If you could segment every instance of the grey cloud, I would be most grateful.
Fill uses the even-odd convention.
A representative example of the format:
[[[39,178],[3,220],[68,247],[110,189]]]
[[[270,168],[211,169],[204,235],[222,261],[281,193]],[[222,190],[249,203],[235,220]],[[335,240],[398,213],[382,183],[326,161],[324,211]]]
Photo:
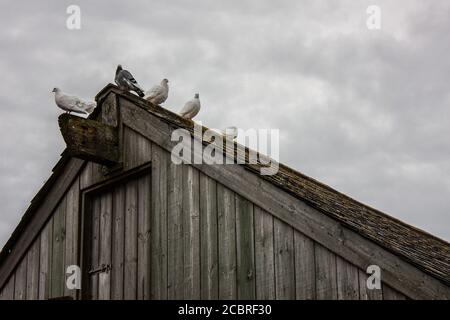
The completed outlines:
[[[358,199],[416,226],[449,240],[450,144],[448,140],[450,124],[450,94],[448,90],[450,61],[447,57],[450,44],[444,39],[450,30],[450,4],[445,1],[377,1],[382,10],[382,31],[368,31],[365,26],[367,1],[225,1],[132,1],[78,1],[82,11],[82,30],[70,31],[65,28],[66,8],[72,1],[18,1],[4,6],[0,16],[0,69],[9,76],[0,89],[0,130],[2,155],[0,159],[0,202],[3,206],[0,221],[0,246],[4,243],[19,220],[30,199],[46,179],[64,146],[56,121],[59,111],[54,105],[51,89],[57,85],[72,93],[91,99],[104,85],[113,80],[115,66],[122,62],[145,88],[167,77],[172,87],[165,107],[177,112],[196,91],[201,93],[203,109],[198,117],[206,126],[218,128],[234,125],[243,128],[279,128],[281,132],[281,161]]]

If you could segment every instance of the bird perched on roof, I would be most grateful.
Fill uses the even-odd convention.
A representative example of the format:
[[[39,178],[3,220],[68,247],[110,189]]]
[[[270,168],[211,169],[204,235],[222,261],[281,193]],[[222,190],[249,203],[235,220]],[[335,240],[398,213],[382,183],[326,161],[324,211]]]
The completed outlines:
[[[158,105],[163,103],[164,102],[165,102],[168,97],[168,93],[169,89],[168,84],[168,79],[163,79],[159,85],[154,86],[148,91],[146,93],[147,96],[146,99],[154,104]]]
[[[96,102],[92,101],[86,101],[76,96],[66,94],[56,87],[51,91],[55,93],[55,101],[57,106],[65,111],[70,114],[72,112],[80,114],[89,114],[94,110],[96,106]]]
[[[144,92],[132,75],[128,70],[123,69],[120,63],[117,67],[115,77],[115,82],[119,87],[121,90],[130,91],[135,91],[140,97],[144,97]]]
[[[222,133],[226,138],[228,140],[232,140],[236,139],[238,135],[238,131],[237,127],[233,126],[229,126],[231,127],[228,127],[223,130],[222,129]]]
[[[200,110],[201,106],[198,93],[196,93],[193,99],[186,102],[183,108],[180,112],[180,114],[183,118],[190,119],[194,118],[198,113]]]

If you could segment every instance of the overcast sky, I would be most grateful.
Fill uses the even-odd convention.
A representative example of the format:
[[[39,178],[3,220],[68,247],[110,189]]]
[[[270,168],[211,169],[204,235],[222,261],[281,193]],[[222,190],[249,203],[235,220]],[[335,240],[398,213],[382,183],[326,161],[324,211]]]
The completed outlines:
[[[420,1],[409,0],[397,1],[312,0],[270,1],[94,1],[1,1],[0,20],[0,67],[3,75],[0,90],[0,248],[6,242],[34,195],[49,176],[64,147],[57,123],[60,110],[56,108],[51,91],[55,85],[68,92],[90,99],[112,79],[118,62],[131,71],[144,88],[148,88],[165,77],[169,79],[170,93],[164,107],[176,112],[195,92],[199,92],[203,108],[196,119],[213,129],[233,125],[244,128],[280,128],[280,161],[360,201],[447,240],[450,240],[450,40],[450,2],[446,0]],[[81,7],[81,30],[68,30],[66,9],[72,3]],[[368,30],[366,8],[372,4],[381,7],[381,30]]]

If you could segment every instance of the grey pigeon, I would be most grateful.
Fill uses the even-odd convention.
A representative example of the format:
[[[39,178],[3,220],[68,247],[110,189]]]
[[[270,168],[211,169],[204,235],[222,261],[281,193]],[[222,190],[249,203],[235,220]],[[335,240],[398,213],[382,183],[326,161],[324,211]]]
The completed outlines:
[[[144,92],[132,75],[128,70],[124,70],[121,65],[118,65],[116,71],[115,79],[115,83],[118,85],[121,90],[128,91],[135,91],[140,97],[144,97]]]
[[[58,88],[54,88],[52,92],[55,92],[55,101],[58,107],[64,110],[69,114],[72,112],[80,114],[88,114],[92,112],[96,106],[96,102],[92,101],[86,101],[76,96],[66,94]]]
[[[146,99],[154,104],[158,105],[163,103],[164,102],[165,102],[168,97],[168,93],[169,89],[168,85],[168,81],[167,79],[163,79],[160,84],[161,85],[156,85],[151,88],[146,94],[147,95]]]
[[[180,113],[180,114],[183,118],[190,119],[194,118],[198,113],[200,110],[201,106],[198,93],[196,93],[194,99],[187,101]]]

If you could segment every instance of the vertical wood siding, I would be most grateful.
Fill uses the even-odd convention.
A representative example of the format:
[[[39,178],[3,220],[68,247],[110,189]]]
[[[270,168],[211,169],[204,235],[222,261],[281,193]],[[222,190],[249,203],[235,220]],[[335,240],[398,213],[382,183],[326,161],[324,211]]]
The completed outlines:
[[[381,290],[370,290],[366,288],[367,273],[358,268],[271,214],[191,166],[173,164],[169,153],[129,128],[124,128],[124,172],[147,163],[152,163],[146,173],[116,184],[107,189],[91,196],[90,211],[85,213],[91,228],[89,267],[112,265],[111,271],[89,275],[90,293],[92,299],[364,299],[407,299],[403,294],[384,284]],[[68,296],[79,298],[80,294],[66,287],[66,267],[80,262],[80,228],[82,191],[104,180],[104,167],[88,162],[78,177],[67,191],[47,223],[0,292],[0,299],[44,299]]]

